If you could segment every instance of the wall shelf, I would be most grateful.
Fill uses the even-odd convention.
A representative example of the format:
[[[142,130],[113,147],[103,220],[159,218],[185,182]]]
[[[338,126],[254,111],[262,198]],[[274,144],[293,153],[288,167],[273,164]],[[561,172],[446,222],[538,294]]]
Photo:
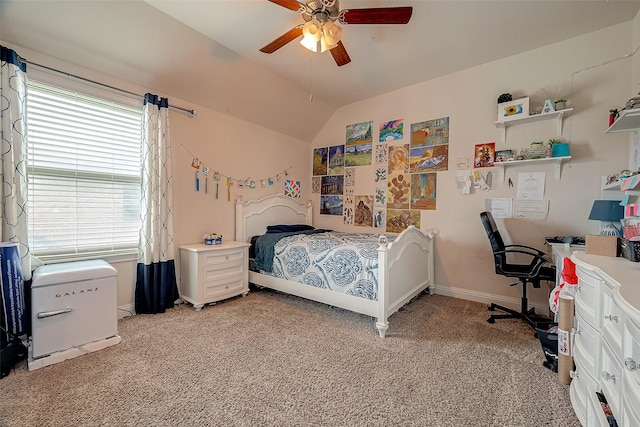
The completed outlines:
[[[494,165],[496,168],[500,169],[499,174],[499,178],[500,182],[504,182],[505,174],[505,169],[511,166],[513,166],[534,163],[551,163],[551,162],[555,163],[555,179],[560,181],[561,175],[561,165],[563,161],[571,159],[571,156],[564,156],[560,157],[550,157],[537,159],[517,160],[501,162],[495,162]]]
[[[622,110],[618,118],[604,133],[628,132],[633,131],[638,131],[640,128],[640,108],[636,108],[634,109],[626,110]]]
[[[629,182],[629,186],[628,191],[634,190],[640,184],[640,180],[637,179],[637,176],[634,181],[634,177],[625,178],[611,183],[602,185],[602,190],[616,190],[621,191],[621,184],[624,182]]]
[[[548,113],[533,115],[504,122],[495,122],[495,127],[502,130],[502,142],[506,144],[506,132],[508,127],[545,120],[551,120],[555,119],[557,122],[557,135],[559,138],[562,134],[563,120],[571,115],[573,108],[569,108]]]

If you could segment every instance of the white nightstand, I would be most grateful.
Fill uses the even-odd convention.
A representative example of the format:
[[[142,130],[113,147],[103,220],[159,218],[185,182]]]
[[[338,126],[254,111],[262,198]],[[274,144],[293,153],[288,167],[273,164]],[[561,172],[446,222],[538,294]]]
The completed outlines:
[[[180,246],[181,263],[180,270],[181,274],[180,283],[181,298],[191,303],[198,312],[204,305],[242,294],[242,296],[246,296],[249,290],[248,285],[248,243],[230,241],[217,245],[193,244]]]

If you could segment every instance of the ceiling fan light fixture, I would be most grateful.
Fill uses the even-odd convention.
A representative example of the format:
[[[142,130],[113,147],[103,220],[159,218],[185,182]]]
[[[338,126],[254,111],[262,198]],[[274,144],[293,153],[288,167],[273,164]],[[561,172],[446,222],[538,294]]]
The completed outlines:
[[[335,47],[341,39],[342,29],[333,22],[328,20],[323,26],[323,39],[327,45],[331,48]]]
[[[300,44],[309,50],[313,52],[318,52],[321,50],[322,24],[318,21],[312,20],[304,24],[302,31],[303,33],[303,38],[300,42]]]

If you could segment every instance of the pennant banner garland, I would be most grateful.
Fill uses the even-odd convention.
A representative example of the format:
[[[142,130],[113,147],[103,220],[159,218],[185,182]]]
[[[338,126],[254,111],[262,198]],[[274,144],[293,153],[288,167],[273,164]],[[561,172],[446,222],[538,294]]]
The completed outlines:
[[[288,177],[291,166],[283,170],[268,177],[254,179],[250,177],[244,178],[233,177],[212,169],[201,161],[190,152],[183,144],[182,146],[193,158],[191,166],[195,171],[195,188],[196,192],[203,191],[208,194],[208,181],[209,175],[215,184],[215,197],[218,198],[219,194],[219,185],[221,180],[227,188],[227,200],[231,201],[231,187],[235,186],[240,189],[247,188],[251,189],[268,187],[273,185],[282,181],[283,177]],[[289,180],[285,180],[285,193],[298,194],[291,197],[299,197],[300,188],[298,181],[293,185]]]

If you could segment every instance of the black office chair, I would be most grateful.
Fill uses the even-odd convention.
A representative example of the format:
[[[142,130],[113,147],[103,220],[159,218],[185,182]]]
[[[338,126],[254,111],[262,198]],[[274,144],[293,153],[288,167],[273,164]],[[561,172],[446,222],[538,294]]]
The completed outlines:
[[[501,314],[491,315],[487,321],[493,324],[496,319],[517,318],[525,320],[534,328],[543,322],[549,323],[549,319],[537,316],[533,308],[528,309],[527,284],[531,283],[534,288],[540,288],[540,282],[544,280],[556,282],[556,267],[544,265],[551,265],[551,260],[545,257],[545,253],[529,246],[517,245],[505,245],[491,213],[487,212],[481,212],[480,217],[492,247],[496,274],[514,278],[520,280],[510,286],[522,284],[521,311],[514,310],[492,303],[487,309],[491,311],[500,310],[507,314]],[[514,264],[507,261],[507,254],[518,254],[525,255],[531,259],[530,264]]]

